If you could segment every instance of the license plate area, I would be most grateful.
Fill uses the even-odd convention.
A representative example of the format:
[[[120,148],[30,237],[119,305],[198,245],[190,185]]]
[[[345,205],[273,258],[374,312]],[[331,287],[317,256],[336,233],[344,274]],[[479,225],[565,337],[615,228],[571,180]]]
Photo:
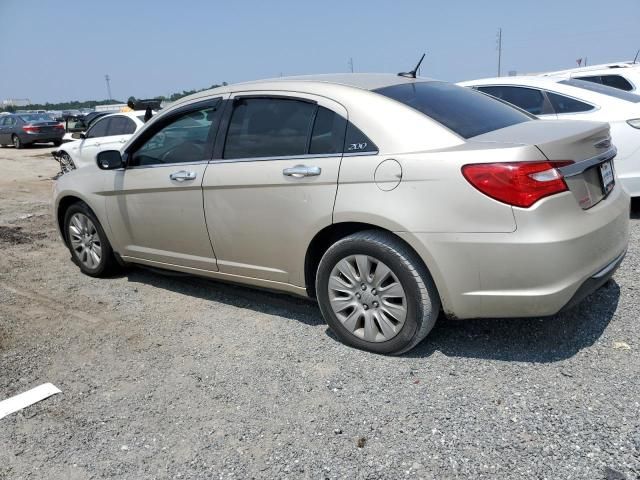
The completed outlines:
[[[615,186],[615,181],[613,171],[612,162],[609,160],[600,164],[599,167],[600,176],[602,184],[602,191],[605,197],[607,196]]]

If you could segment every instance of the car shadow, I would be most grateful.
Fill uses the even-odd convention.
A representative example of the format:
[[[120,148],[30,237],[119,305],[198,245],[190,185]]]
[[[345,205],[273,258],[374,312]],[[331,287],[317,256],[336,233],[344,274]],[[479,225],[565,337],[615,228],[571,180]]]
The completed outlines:
[[[550,317],[534,318],[460,320],[439,321],[425,341],[405,355],[412,357],[428,357],[436,351],[451,357],[479,358],[495,360],[544,363],[557,362],[571,357],[583,349],[593,345],[603,333],[615,314],[620,296],[620,288],[613,279],[606,284],[575,307]]]
[[[130,282],[144,284],[167,290],[187,296],[252,310],[270,315],[280,316],[291,320],[295,320],[311,326],[317,326],[325,323],[316,304],[310,300],[289,295],[283,293],[245,287],[200,277],[160,271],[143,267],[131,267],[124,273]]]
[[[496,360],[546,363],[560,361],[571,357],[581,350],[594,344],[604,331],[612,319],[617,308],[621,289],[613,279],[574,308],[551,317],[539,318],[448,320],[441,317],[424,342],[403,356],[411,358],[427,358],[436,352],[452,357],[475,358]],[[165,273],[139,267],[128,270],[125,275],[130,282],[150,285],[184,295],[244,308],[301,322],[310,326],[317,326],[325,323],[317,306],[314,302],[284,294],[238,286],[203,278]],[[326,334],[337,342],[335,335],[328,328]]]

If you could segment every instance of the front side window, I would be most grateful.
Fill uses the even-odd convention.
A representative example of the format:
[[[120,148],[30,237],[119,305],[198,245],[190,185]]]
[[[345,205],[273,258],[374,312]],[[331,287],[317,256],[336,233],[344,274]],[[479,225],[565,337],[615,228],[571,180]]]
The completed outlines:
[[[510,86],[479,86],[478,90],[517,106],[522,109],[534,115],[540,115],[544,113],[544,96],[540,90],[529,88]]]
[[[464,138],[469,138],[516,124],[528,121],[533,119],[526,114],[506,104],[472,89],[438,81],[405,83],[373,90],[378,93],[398,101],[419,111]]]
[[[271,98],[240,98],[235,100],[224,149],[223,158],[229,159],[291,156],[303,155],[307,153],[308,141],[317,106],[312,103],[293,99]]]
[[[150,137],[145,140],[140,147],[135,149],[130,157],[129,166],[139,166],[194,162],[207,160],[207,149],[211,147],[210,132],[217,127],[219,116],[218,104],[188,111],[170,118],[164,122],[160,123],[160,129],[151,133]]]
[[[586,112],[594,109],[594,106],[566,96],[551,92],[546,92],[554,109],[557,114],[573,113]]]
[[[103,137],[107,135],[110,118],[105,118],[98,121],[88,130],[86,134],[86,138],[92,138]]]

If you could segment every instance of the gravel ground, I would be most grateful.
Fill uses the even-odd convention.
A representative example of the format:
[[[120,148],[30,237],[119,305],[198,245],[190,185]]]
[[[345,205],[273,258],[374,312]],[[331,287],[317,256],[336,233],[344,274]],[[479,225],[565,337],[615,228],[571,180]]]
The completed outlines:
[[[49,148],[20,150],[0,149],[0,348],[0,400],[49,381],[64,392],[0,420],[0,478],[95,479],[209,478],[502,479],[635,479],[640,477],[640,377],[637,280],[640,269],[640,219],[638,205],[632,215],[632,237],[628,256],[613,280],[574,310],[552,318],[440,322],[429,337],[411,353],[399,358],[372,355],[343,346],[328,331],[316,306],[311,302],[191,277],[175,277],[135,268],[107,281],[82,276],[58,238],[48,210],[51,181],[57,166],[48,156]]]

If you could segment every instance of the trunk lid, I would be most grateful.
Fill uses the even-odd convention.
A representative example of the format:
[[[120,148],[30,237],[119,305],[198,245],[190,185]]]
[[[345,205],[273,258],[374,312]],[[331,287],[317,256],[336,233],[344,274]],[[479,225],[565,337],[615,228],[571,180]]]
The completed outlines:
[[[611,142],[609,124],[600,122],[580,121],[541,120],[521,123],[472,138],[471,141],[535,145],[549,161],[570,161],[574,163],[558,168],[582,209],[589,209],[606,197],[612,189],[615,182],[612,161],[617,151]]]

